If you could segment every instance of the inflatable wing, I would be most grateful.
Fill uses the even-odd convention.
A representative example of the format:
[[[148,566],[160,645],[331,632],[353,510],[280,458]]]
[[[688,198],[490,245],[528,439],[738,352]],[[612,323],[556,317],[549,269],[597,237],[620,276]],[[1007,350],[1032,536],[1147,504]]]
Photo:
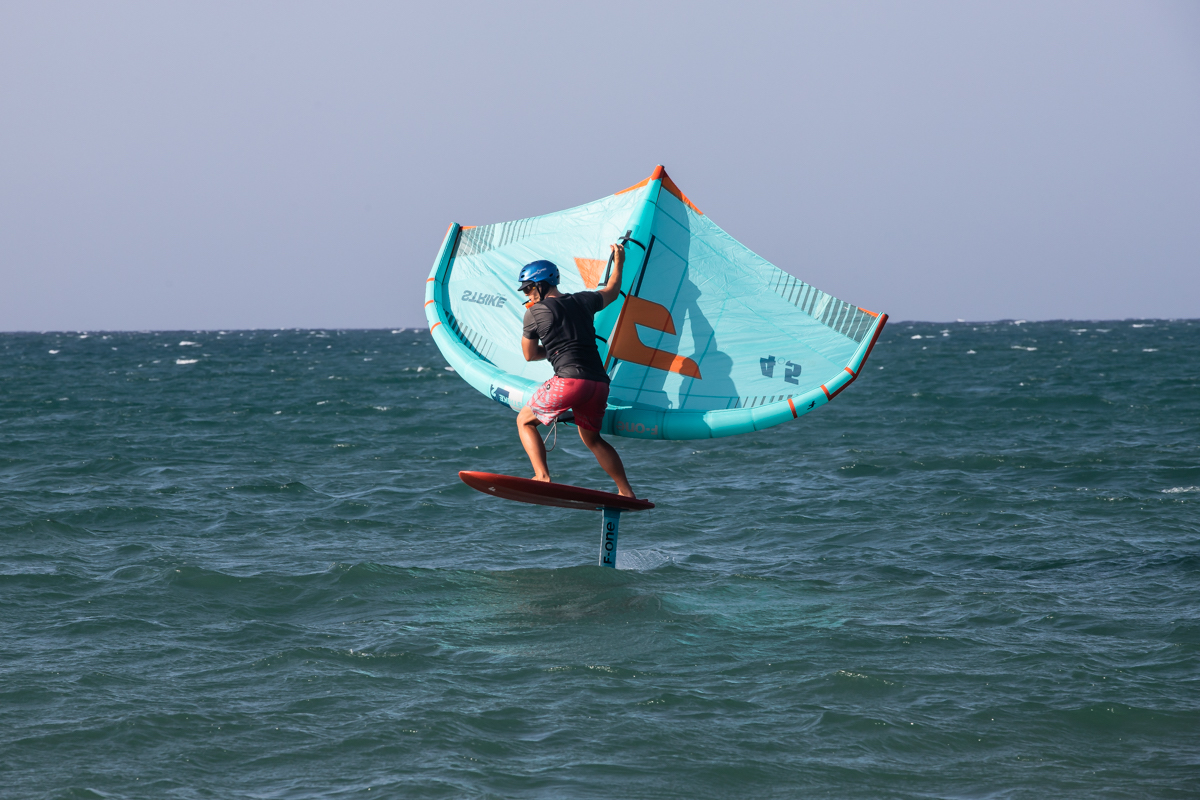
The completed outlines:
[[[524,264],[539,259],[553,260],[561,270],[560,290],[569,293],[604,285],[611,265],[609,244],[627,238],[621,297],[595,316],[598,347],[612,381],[602,433],[639,438],[692,439],[728,436],[788,422],[830,401],[856,378],[888,318],[828,295],[770,264],[719,229],[680,191],[660,165],[649,178],[612,196],[569,210],[523,220],[476,227],[451,224],[427,282],[425,310],[434,340],[451,366],[479,392],[517,411],[553,373],[548,361],[525,362],[520,345],[524,307],[515,276]]]

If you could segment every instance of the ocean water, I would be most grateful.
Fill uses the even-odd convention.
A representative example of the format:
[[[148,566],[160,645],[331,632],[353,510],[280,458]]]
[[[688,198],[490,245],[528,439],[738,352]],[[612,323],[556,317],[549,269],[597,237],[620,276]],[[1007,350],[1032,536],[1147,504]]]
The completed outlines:
[[[618,571],[598,568],[599,514],[519,505],[484,496],[458,482],[460,468],[529,474],[509,411],[477,394],[449,370],[425,331],[272,331],[0,334],[0,796],[8,798],[727,798],[1063,798],[1200,796],[1200,320],[888,325],[860,380],[824,409],[755,435],[700,442],[616,441],[636,489],[659,507],[623,518]],[[609,489],[608,481],[568,427],[550,458],[556,480]]]

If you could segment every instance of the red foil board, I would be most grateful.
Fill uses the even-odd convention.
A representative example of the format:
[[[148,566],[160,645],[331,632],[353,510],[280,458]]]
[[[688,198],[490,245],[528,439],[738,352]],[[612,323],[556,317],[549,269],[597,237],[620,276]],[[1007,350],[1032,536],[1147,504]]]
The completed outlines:
[[[605,507],[628,511],[637,511],[655,508],[654,504],[644,499],[634,499],[615,494],[570,485],[542,482],[520,477],[476,471],[459,471],[459,477],[464,483],[483,493],[510,500],[540,505],[585,510],[598,510]]]

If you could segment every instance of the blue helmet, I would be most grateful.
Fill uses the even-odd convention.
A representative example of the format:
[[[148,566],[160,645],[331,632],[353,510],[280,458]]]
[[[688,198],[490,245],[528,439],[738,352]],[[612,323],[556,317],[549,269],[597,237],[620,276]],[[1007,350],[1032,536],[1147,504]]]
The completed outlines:
[[[552,286],[558,286],[560,279],[559,268],[553,262],[546,260],[538,260],[525,265],[521,270],[518,277],[521,289],[527,284],[544,282]]]

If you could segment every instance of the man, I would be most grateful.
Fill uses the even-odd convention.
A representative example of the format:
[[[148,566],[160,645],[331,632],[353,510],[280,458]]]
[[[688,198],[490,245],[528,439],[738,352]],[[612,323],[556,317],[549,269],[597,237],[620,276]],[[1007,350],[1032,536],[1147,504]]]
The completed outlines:
[[[535,471],[535,480],[550,482],[544,442],[537,428],[539,424],[550,424],[570,408],[582,440],[616,484],[621,495],[634,498],[619,453],[599,435],[609,392],[609,379],[595,343],[594,314],[610,304],[619,295],[624,257],[623,245],[613,244],[612,274],[607,284],[598,290],[564,294],[558,291],[559,270],[552,262],[541,260],[526,265],[519,274],[520,290],[530,299],[524,318],[522,348],[526,361],[550,359],[555,375],[538,389],[530,403],[519,412],[517,421],[520,438]]]

